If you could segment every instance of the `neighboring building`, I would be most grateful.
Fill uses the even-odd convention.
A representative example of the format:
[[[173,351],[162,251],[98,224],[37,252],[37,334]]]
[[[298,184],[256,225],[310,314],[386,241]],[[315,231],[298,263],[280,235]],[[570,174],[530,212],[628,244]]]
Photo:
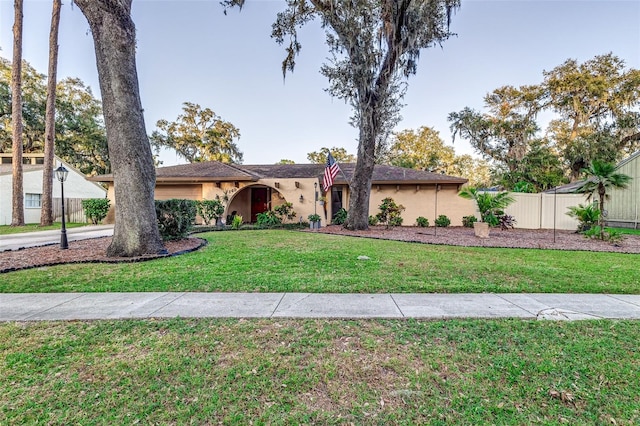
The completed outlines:
[[[616,172],[628,175],[632,178],[628,184],[626,189],[610,189],[608,192],[608,198],[605,202],[606,224],[613,227],[624,227],[638,229],[640,221],[640,150],[620,162],[616,167]],[[586,179],[557,187],[555,190],[558,194],[578,194],[587,181]],[[591,201],[598,202],[597,195]],[[554,190],[550,190],[546,193],[553,193]]]
[[[640,150],[622,161],[617,165],[616,172],[626,174],[632,178],[626,189],[612,189],[609,194],[609,198],[606,202],[605,207],[607,211],[606,221],[610,226],[638,228],[640,223],[639,217],[640,201]]]
[[[256,215],[286,202],[291,202],[297,215],[294,221],[306,221],[309,214],[318,213],[322,218],[323,224],[327,224],[340,208],[348,209],[349,199],[348,181],[352,178],[355,164],[340,164],[341,169],[323,203],[315,203],[315,191],[322,197],[321,186],[325,165],[319,164],[237,165],[225,164],[213,161],[157,168],[155,198],[159,200],[175,198],[199,200],[210,199],[227,194],[229,199],[224,217],[236,214],[242,216],[245,222],[256,222]],[[436,216],[443,214],[450,218],[453,226],[462,225],[462,217],[474,213],[473,203],[456,195],[467,179],[429,172],[377,164],[374,169],[369,209],[369,215],[375,215],[383,199],[389,197],[406,208],[402,215],[405,225],[414,225],[418,216],[425,216],[432,226]],[[113,174],[88,178],[108,185],[108,196],[114,206]]]
[[[41,214],[43,170],[43,154],[24,154],[23,177],[24,215],[25,223],[39,223]],[[92,198],[105,198],[107,192],[101,185],[87,180],[84,174],[78,171],[55,156],[54,163],[54,170],[61,164],[70,171],[64,185],[66,205],[70,205],[68,201]],[[10,225],[12,220],[12,183],[13,179],[11,159],[11,154],[0,153],[0,225]],[[61,209],[55,207],[61,205],[61,187],[54,174],[54,182],[52,190],[54,214]],[[73,214],[78,208],[68,209],[65,216]],[[75,216],[84,218],[84,214]],[[60,220],[59,216],[56,220]]]

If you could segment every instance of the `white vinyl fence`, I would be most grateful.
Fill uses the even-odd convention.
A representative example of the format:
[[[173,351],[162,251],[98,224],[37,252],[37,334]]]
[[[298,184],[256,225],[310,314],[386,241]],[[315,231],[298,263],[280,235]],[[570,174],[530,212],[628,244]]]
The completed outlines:
[[[509,193],[516,201],[505,210],[505,213],[514,216],[517,228],[532,229],[550,229],[573,230],[577,229],[578,223],[576,219],[572,218],[567,215],[568,207],[575,206],[586,203],[586,199],[584,195],[580,194],[564,194],[542,193],[533,194],[521,193]]]

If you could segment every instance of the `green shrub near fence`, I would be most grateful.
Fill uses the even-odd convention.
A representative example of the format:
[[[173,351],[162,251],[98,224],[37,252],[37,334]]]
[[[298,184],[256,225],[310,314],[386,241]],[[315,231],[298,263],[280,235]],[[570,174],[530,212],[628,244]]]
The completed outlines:
[[[82,200],[82,206],[84,211],[87,218],[92,224],[96,225],[100,223],[107,215],[110,207],[110,200],[105,198],[101,199],[88,199]]]
[[[159,230],[163,240],[172,240],[185,238],[194,225],[197,211],[196,201],[192,200],[176,199],[155,201],[156,214]]]

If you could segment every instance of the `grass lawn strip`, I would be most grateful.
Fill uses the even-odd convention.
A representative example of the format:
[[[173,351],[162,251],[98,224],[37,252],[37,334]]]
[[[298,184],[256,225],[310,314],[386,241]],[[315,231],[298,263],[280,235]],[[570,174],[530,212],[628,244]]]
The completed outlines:
[[[639,255],[595,252],[441,246],[288,231],[273,230],[245,232],[215,232],[198,234],[209,241],[208,246],[196,252],[175,257],[134,264],[97,264],[63,265],[1,274],[0,292],[114,292],[167,291],[386,293],[438,292],[443,293],[484,292],[507,293],[531,292],[554,293],[640,293],[640,270],[637,266]],[[366,255],[370,260],[357,260],[360,255]]]
[[[629,425],[640,423],[640,326],[632,321],[541,322],[513,320],[394,321],[254,320],[176,319],[172,320],[10,323],[0,323],[0,424],[217,424],[364,424],[606,424]]]

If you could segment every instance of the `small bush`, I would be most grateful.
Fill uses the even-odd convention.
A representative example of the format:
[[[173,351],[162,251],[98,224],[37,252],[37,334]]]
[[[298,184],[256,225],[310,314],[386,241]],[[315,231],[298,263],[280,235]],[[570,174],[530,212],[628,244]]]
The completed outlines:
[[[210,225],[212,221],[215,223],[221,218],[224,213],[224,206],[220,199],[216,199],[212,200],[202,200],[196,202],[197,212],[199,216],[203,219],[206,225]]]
[[[192,200],[176,199],[155,201],[156,214],[159,231],[164,240],[171,240],[185,238],[188,234],[194,224],[197,211],[196,202]]]
[[[502,230],[506,230],[510,228],[513,229],[516,222],[515,218],[513,216],[504,214],[499,217],[499,224]]]
[[[395,216],[389,219],[389,226],[393,226],[391,227],[397,226],[401,226],[403,222],[403,218],[400,216]]]
[[[88,199],[82,200],[82,206],[84,210],[86,217],[95,225],[99,223],[107,216],[110,206],[110,200],[105,198],[103,199]]]
[[[372,215],[370,215],[368,219],[369,225],[371,226],[375,226],[377,225],[379,221],[377,217]]]
[[[311,214],[307,216],[309,217],[308,218],[309,222],[319,222],[321,219],[320,215],[316,214]]]
[[[421,227],[429,227],[429,222],[427,218],[421,216],[416,219],[416,221],[418,226]]]
[[[345,223],[348,213],[346,209],[342,208],[340,208],[335,214],[333,219],[333,223],[337,225],[341,225]]]
[[[478,218],[474,215],[470,215],[472,216],[464,216],[462,219],[462,223],[464,227],[472,228],[474,226],[473,224],[478,221]]]
[[[595,239],[601,239],[608,242],[612,243],[616,243],[622,241],[623,237],[622,233],[618,230],[612,229],[606,229],[601,234],[601,227],[596,225],[583,232],[586,238]]]
[[[243,222],[243,217],[239,215],[234,215],[231,224],[231,228],[235,230],[238,230],[242,224]]]
[[[447,227],[449,226],[451,222],[449,218],[445,215],[439,215],[438,218],[435,219],[435,226],[440,227]]]
[[[392,198],[388,197],[384,199],[379,207],[380,211],[376,216],[379,222],[387,225],[387,228],[391,226],[400,226],[393,223],[402,223],[402,219],[398,221],[396,218],[400,218],[401,214],[406,208],[402,205],[397,205]]]
[[[285,203],[275,207],[273,210],[280,219],[281,223],[287,220],[291,220],[296,217],[296,213],[293,209],[293,204],[290,202],[285,202]]]
[[[595,205],[591,204],[586,205],[580,204],[577,206],[572,206],[568,208],[569,212],[565,213],[569,216],[578,220],[578,225],[577,232],[583,232],[587,231],[593,227],[597,224],[600,217],[600,211]]]
[[[256,226],[261,227],[270,227],[282,224],[282,220],[278,217],[274,211],[269,210],[262,213],[258,213],[256,216]]]

